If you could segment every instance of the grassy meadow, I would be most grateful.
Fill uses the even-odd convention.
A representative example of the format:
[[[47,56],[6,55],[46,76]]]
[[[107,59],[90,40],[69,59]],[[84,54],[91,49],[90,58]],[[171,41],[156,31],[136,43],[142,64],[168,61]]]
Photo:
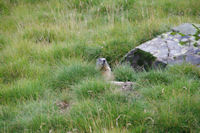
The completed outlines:
[[[196,23],[200,23],[200,0],[0,0],[0,132],[4,133],[39,132],[45,133],[88,132],[106,133],[129,132],[196,132],[200,131],[200,69],[194,66],[187,64],[172,66],[168,67],[164,70],[153,70],[141,72],[136,72],[127,65],[120,65],[119,63],[122,58],[128,51],[142,43],[164,32],[168,31],[171,27],[187,22]],[[111,65],[116,80],[121,81],[132,81],[137,83],[134,90],[125,92],[121,91],[114,86],[104,81],[100,73],[95,67],[97,57],[105,57]]]

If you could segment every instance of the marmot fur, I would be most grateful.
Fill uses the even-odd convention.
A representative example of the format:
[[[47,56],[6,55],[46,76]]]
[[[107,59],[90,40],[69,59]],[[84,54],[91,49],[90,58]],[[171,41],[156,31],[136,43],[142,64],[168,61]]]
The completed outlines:
[[[114,76],[113,75],[110,67],[107,62],[105,58],[98,58],[96,63],[96,67],[100,70],[103,76],[106,80],[114,80]]]

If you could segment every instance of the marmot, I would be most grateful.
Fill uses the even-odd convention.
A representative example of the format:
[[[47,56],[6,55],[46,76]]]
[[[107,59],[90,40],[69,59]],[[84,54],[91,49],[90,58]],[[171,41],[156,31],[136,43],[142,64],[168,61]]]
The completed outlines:
[[[113,75],[110,67],[107,62],[105,58],[98,58],[96,64],[97,70],[98,68],[101,72],[103,76],[106,80],[114,80],[114,76]]]
[[[126,90],[124,91],[131,90],[133,89],[133,82],[127,82],[113,81],[114,79],[114,75],[113,75],[110,67],[107,62],[105,58],[98,58],[96,64],[97,69],[98,69],[100,70],[102,74],[105,79],[106,80],[110,81],[110,83],[115,85],[119,87],[121,90]]]

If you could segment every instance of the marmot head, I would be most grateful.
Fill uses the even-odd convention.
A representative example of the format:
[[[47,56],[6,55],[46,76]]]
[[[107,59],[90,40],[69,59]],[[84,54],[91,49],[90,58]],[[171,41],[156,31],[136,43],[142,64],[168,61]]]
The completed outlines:
[[[96,63],[96,67],[101,70],[106,70],[104,71],[109,70],[110,70],[110,68],[108,64],[106,59],[104,58],[98,58]]]

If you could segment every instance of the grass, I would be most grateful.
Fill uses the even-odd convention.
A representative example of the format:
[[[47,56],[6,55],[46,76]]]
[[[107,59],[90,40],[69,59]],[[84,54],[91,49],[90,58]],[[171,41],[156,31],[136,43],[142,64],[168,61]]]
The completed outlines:
[[[200,68],[187,64],[172,66],[167,67],[165,70],[152,70],[141,72],[136,72],[128,64],[120,65],[119,63],[123,57],[128,51],[142,43],[164,32],[168,31],[171,27],[185,22],[200,23],[199,14],[200,1],[196,0],[183,1],[177,0],[156,0],[152,1],[142,0],[67,0],[0,0],[0,132],[109,132],[198,132],[200,129]],[[106,82],[95,67],[95,62],[98,57],[105,57],[111,66],[116,80],[121,81],[132,81],[136,83],[133,91],[124,92]],[[64,107],[59,104],[65,104],[69,105]]]

